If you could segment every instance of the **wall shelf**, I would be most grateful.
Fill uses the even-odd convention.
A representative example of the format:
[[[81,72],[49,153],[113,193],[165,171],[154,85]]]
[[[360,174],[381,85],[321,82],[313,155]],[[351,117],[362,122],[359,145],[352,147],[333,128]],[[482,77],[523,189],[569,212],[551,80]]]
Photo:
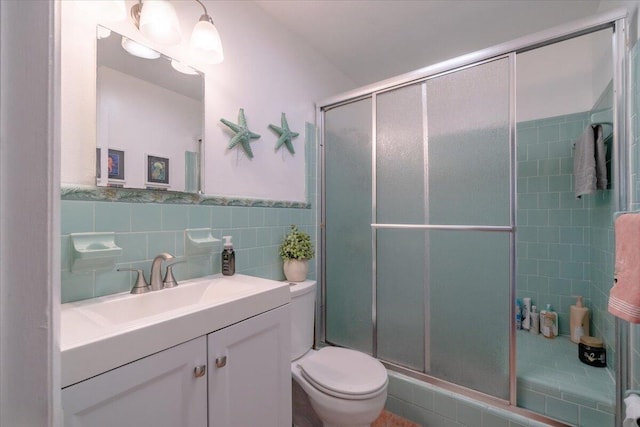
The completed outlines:
[[[70,235],[72,246],[72,272],[84,272],[100,270],[108,270],[114,268],[116,258],[122,253],[122,249],[115,244],[115,233],[111,232],[102,232],[100,233],[71,233]]]

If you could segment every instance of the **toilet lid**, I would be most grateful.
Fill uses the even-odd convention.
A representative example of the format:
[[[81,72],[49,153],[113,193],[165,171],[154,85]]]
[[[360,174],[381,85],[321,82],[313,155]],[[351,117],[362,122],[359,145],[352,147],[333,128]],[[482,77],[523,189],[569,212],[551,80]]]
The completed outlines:
[[[387,372],[384,366],[377,360],[368,355],[357,351],[336,347],[325,347],[301,361],[299,366],[304,377],[317,388],[326,393],[336,397],[348,399],[366,399],[379,393],[387,384]]]

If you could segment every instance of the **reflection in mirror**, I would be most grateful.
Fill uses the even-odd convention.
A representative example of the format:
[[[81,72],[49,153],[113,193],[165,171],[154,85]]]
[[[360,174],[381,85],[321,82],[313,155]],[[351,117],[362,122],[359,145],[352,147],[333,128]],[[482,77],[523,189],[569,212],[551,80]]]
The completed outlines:
[[[203,76],[195,70],[121,35],[99,26],[97,46],[97,126],[96,181],[98,186],[120,187],[193,192],[200,192],[203,121]]]

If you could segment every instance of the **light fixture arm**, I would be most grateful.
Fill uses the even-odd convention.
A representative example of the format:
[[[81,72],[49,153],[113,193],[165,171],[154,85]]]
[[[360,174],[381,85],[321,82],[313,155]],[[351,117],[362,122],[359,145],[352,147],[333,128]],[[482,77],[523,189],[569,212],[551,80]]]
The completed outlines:
[[[142,0],[138,0],[138,3],[132,6],[130,10],[130,14],[132,18],[137,29],[140,29],[140,17],[142,9]]]
[[[199,0],[193,0],[195,1],[203,8],[204,12],[204,14],[200,17],[199,21],[207,21],[211,23],[212,25],[214,24],[212,19],[207,10],[204,4]]]

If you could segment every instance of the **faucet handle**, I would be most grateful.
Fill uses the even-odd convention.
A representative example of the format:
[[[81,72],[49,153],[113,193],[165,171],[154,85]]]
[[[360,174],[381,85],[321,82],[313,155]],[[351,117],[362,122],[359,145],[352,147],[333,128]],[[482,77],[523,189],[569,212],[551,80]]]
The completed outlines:
[[[179,285],[173,274],[173,272],[172,267],[176,264],[187,262],[183,260],[184,261],[179,261],[171,263],[166,266],[166,271],[165,276],[163,281],[164,287],[165,288],[171,288]]]
[[[132,288],[130,293],[135,294],[140,294],[145,293],[150,291],[149,286],[144,275],[144,271],[140,269],[126,268],[118,268],[117,271],[136,271],[138,274],[135,285]]]

